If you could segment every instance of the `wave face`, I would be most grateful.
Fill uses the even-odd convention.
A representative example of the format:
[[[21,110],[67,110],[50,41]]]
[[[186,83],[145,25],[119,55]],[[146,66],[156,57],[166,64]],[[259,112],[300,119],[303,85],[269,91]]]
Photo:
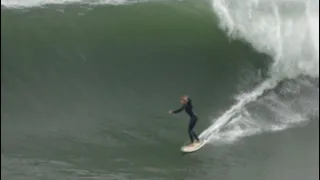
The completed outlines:
[[[121,1],[77,1],[3,0],[1,13],[1,177],[5,179],[22,179],[27,180],[60,179],[80,180],[85,179],[119,180],[130,179],[167,180],[171,179],[226,180],[314,179],[318,178],[319,122],[319,56],[318,1],[233,0],[197,1],[192,0],[176,1]],[[167,113],[170,109],[179,108],[179,96],[186,93],[192,98],[199,120],[195,130],[209,143],[199,151],[189,156],[180,156],[178,152],[184,140],[188,142],[187,127],[188,119],[183,113],[172,116]]]
[[[237,1],[213,0],[213,8],[220,21],[220,26],[227,34],[232,39],[239,39],[252,45],[257,51],[267,54],[272,57],[273,61],[269,69],[269,78],[263,82],[255,89],[238,97],[239,101],[221,116],[216,120],[215,124],[201,134],[209,138],[220,131],[220,129],[229,129],[227,138],[232,139],[244,135],[264,131],[276,131],[281,129],[285,129],[298,122],[304,122],[310,120],[310,115],[317,117],[319,100],[318,99],[319,89],[317,80],[313,83],[305,79],[297,78],[300,76],[306,76],[317,79],[319,79],[319,1],[305,1],[261,0]],[[284,100],[282,96],[289,96],[292,98],[288,101]],[[284,79],[292,79],[287,82],[279,85]],[[272,91],[265,93],[268,90]]]

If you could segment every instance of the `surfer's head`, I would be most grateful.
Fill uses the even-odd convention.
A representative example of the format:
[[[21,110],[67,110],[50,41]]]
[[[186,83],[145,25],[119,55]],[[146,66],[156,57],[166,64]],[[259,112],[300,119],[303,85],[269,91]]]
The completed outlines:
[[[186,104],[188,101],[188,96],[181,96],[180,99],[180,103],[182,104]]]

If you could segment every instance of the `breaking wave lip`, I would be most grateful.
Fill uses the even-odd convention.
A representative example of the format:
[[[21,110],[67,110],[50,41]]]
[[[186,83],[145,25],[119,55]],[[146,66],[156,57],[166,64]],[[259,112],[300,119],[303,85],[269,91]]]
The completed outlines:
[[[236,0],[213,0],[213,5],[214,11],[217,15],[220,21],[220,26],[227,34],[232,39],[239,39],[251,44],[253,48],[260,52],[271,56],[274,62],[270,70],[270,75],[277,78],[293,78],[302,75],[307,75],[313,77],[319,77],[319,9],[314,7],[319,7],[319,2],[315,0],[248,0],[244,1]]]
[[[273,60],[269,72],[269,78],[265,80],[253,90],[247,93],[243,93],[237,96],[237,102],[227,110],[219,118],[212,118],[213,124],[200,134],[200,138],[207,142],[219,142],[226,143],[233,142],[239,138],[267,131],[279,131],[308,121],[310,114],[318,114],[319,110],[317,106],[319,103],[319,90],[318,85],[309,82],[309,80],[300,77],[303,76],[319,79],[319,1],[310,0],[248,0],[244,1],[240,0],[213,0],[212,3],[214,12],[217,16],[219,20],[221,29],[225,31],[230,39],[238,39],[250,44],[259,52],[269,55]],[[289,101],[281,97],[281,91],[286,91],[285,96],[290,96]],[[302,91],[309,91],[313,95],[305,95]],[[286,86],[280,86],[283,81],[287,82]],[[280,88],[279,93],[275,90]]]

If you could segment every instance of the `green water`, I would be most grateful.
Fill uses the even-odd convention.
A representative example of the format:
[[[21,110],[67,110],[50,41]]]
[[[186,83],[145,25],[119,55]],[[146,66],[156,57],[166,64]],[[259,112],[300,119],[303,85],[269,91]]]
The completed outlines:
[[[11,180],[45,180],[118,179],[179,180],[186,179],[209,180],[315,180],[319,176],[318,165],[319,151],[318,116],[312,117],[310,122],[291,128],[276,132],[266,132],[221,144],[209,143],[196,153],[184,155],[178,150],[188,140],[187,131],[188,117],[183,114],[170,116],[167,112],[180,106],[178,100],[180,95],[187,94],[192,97],[199,120],[196,131],[201,132],[212,124],[212,117],[218,117],[235,102],[234,96],[243,91],[248,91],[267,77],[266,73],[272,61],[270,57],[257,52],[248,44],[238,41],[231,41],[222,30],[218,29],[218,21],[209,7],[200,2],[195,9],[194,4],[185,2],[171,3],[142,3],[120,6],[82,6],[75,4],[26,9],[2,9],[1,16],[1,178]],[[319,97],[318,89],[313,91]]]

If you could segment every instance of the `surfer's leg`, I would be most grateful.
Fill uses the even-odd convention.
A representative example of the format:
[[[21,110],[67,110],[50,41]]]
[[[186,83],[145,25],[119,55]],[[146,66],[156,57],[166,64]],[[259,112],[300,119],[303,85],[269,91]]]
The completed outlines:
[[[192,117],[190,120],[188,130],[189,136],[192,144],[193,142],[194,144],[194,137],[199,143],[199,139],[195,132],[193,130],[197,121],[197,118],[196,117]]]
[[[200,141],[197,135],[194,131],[195,130],[193,130],[196,124],[197,120],[197,118],[195,117],[193,118],[192,119],[193,123],[194,121],[193,126],[191,132],[194,138],[199,142]]]
[[[194,141],[193,136],[194,138],[193,134],[193,131],[192,130],[194,126],[194,122],[191,120],[189,121],[188,132],[191,143],[195,142]]]
[[[199,142],[200,141],[197,135],[194,131],[192,131],[193,137]]]

